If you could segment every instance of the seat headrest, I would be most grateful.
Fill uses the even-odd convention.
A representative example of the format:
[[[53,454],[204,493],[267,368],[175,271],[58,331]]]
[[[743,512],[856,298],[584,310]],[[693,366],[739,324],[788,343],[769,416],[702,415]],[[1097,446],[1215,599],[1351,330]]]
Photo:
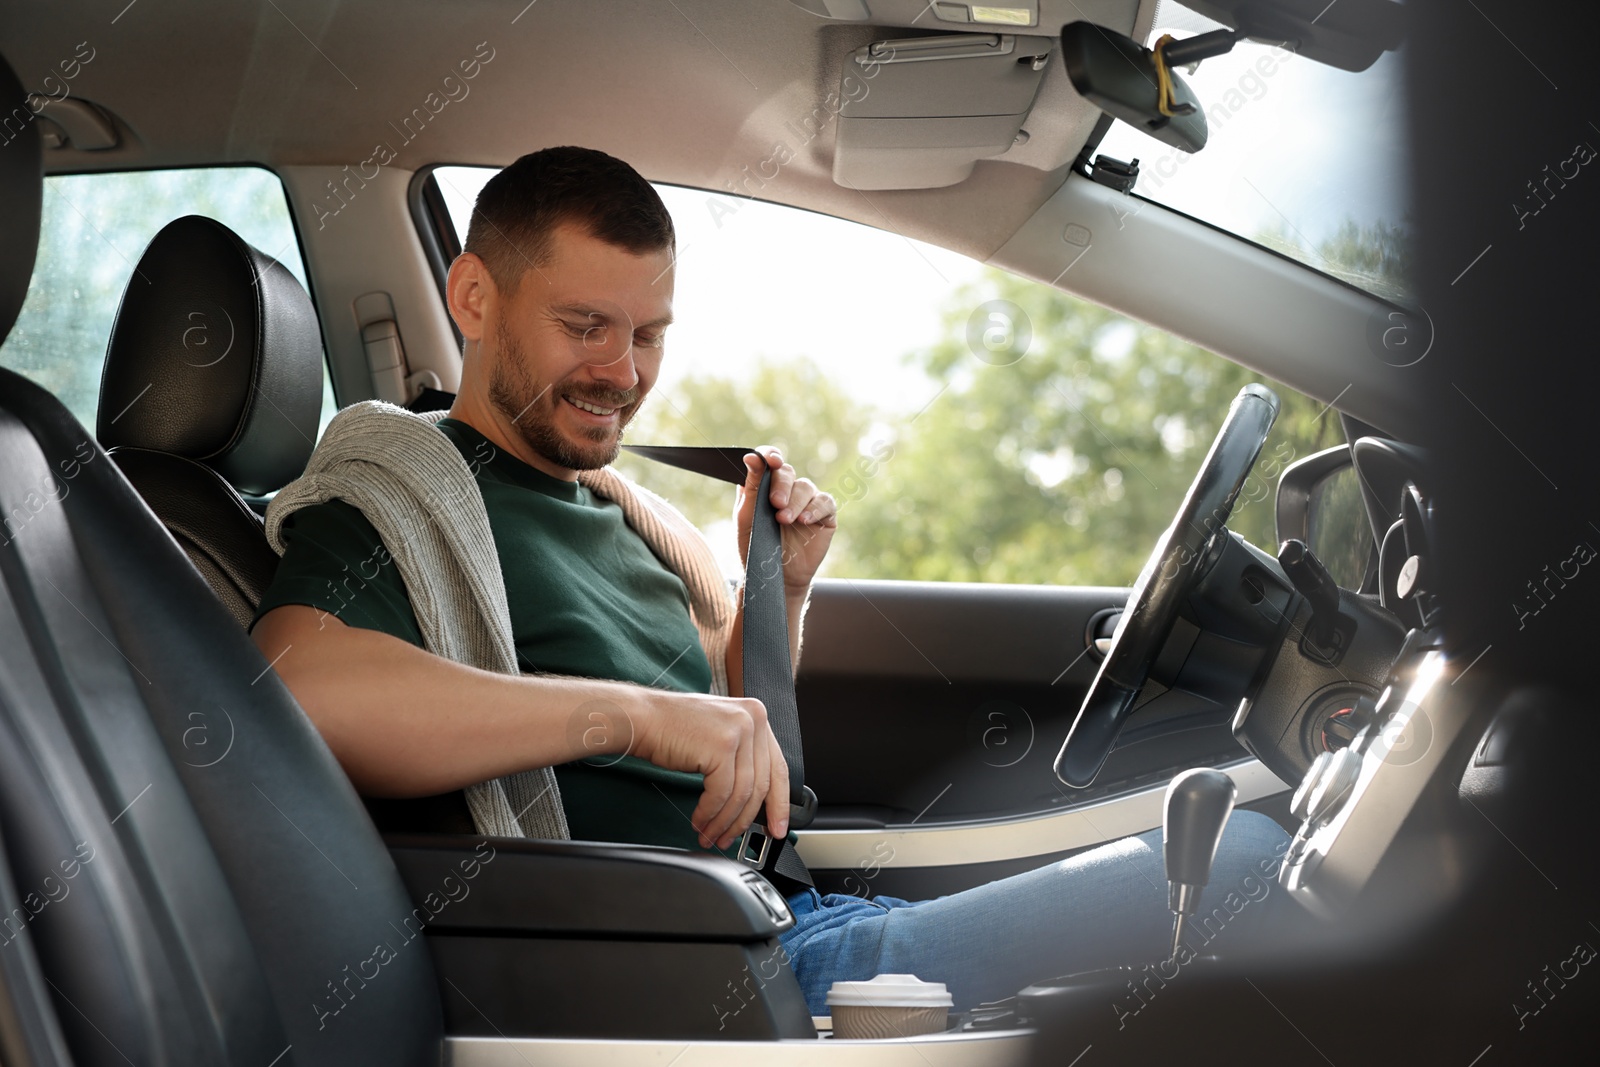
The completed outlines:
[[[97,434],[104,448],[135,447],[173,454],[207,464],[242,492],[261,494],[280,488],[302,471],[315,445],[322,391],[322,352],[317,316],[307,293],[286,269],[213,219],[187,215],[168,224],[149,242],[125,291],[109,344],[99,397]]]
[[[6,206],[0,212],[0,342],[4,339],[15,323],[24,302],[33,271],[40,232],[42,193],[42,150],[34,112],[18,79],[4,58],[0,56],[0,202]]]

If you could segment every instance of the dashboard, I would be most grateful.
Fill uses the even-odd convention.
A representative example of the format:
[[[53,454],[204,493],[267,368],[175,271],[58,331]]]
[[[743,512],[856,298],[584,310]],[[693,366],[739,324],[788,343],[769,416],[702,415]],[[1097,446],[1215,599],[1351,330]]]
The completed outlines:
[[[1375,703],[1372,720],[1361,727],[1348,745],[1323,751],[1291,797],[1291,814],[1302,821],[1279,872],[1279,883],[1311,911],[1325,918],[1337,918],[1366,886],[1413,811],[1418,807],[1451,757],[1467,724],[1467,715],[1440,697],[1440,690],[1448,685],[1450,664],[1426,632],[1414,629],[1385,689]]]
[[[1315,755],[1291,798],[1291,816],[1300,823],[1279,873],[1279,883],[1311,912],[1327,919],[1340,917],[1369,884],[1410,818],[1419,810],[1473,737],[1468,730],[1481,728],[1450,689],[1473,663],[1454,663],[1444,652],[1438,627],[1441,607],[1431,588],[1435,511],[1423,488],[1424,456],[1419,450],[1369,436],[1353,442],[1349,453],[1359,479],[1375,551],[1361,590],[1407,629],[1375,697],[1361,697],[1329,714],[1311,733]]]

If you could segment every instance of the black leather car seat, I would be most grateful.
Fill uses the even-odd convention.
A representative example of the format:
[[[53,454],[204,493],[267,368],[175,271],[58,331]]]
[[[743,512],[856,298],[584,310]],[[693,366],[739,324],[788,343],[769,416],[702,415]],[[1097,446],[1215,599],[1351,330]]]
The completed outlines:
[[[0,1056],[17,1064],[437,1065],[443,1056],[441,1006],[428,948],[406,925],[414,905],[358,798],[309,721],[110,459],[54,397],[13,372],[0,370],[0,831]],[[315,380],[283,382],[260,356],[288,333],[303,354],[312,336],[308,306],[285,296],[270,264],[261,274],[266,293],[241,307],[237,283],[257,262],[219,236],[208,248],[183,248],[215,272],[155,305],[125,302],[117,341],[143,339],[149,349],[119,364],[108,383],[110,442],[161,451],[256,489],[289,472],[301,450],[288,428],[314,412]],[[0,153],[0,338],[15,324],[36,250],[42,186],[38,128],[28,122]],[[230,312],[241,345],[207,369],[181,359],[186,296]],[[212,373],[218,411],[185,409],[185,382]],[[0,107],[22,107],[23,88],[0,59]],[[153,285],[166,275],[148,254],[141,266]],[[259,313],[276,300],[289,316]],[[292,403],[277,419],[262,409]]]
[[[239,491],[260,495],[282,487],[302,472],[314,448],[321,403],[322,349],[316,313],[304,288],[282,265],[259,252],[219,221],[188,215],[170,222],[150,241],[126,287],[108,347],[98,408],[97,437],[241,627],[248,629],[279,562],[266,538],[261,517]],[[454,791],[437,797],[367,799],[368,812],[383,831],[474,833],[463,793]]]
[[[314,447],[321,401],[322,351],[316,313],[305,290],[282,265],[257,251],[220,222],[191,215],[170,222],[150,241],[129,281],[113,328],[102,378],[96,436],[241,626],[248,626],[278,563],[266,541],[260,517],[241,497],[240,491],[260,495],[280,488],[302,471]]]

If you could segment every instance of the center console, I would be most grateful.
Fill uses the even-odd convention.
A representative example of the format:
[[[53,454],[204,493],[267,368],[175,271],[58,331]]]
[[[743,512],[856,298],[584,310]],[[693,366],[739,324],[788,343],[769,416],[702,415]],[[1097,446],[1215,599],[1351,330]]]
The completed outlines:
[[[1372,877],[1378,865],[1437,778],[1437,774],[1466,735],[1467,715],[1443,693],[1460,672],[1453,672],[1435,638],[1427,631],[1411,630],[1395,663],[1387,683],[1348,746],[1321,753],[1293,795],[1290,814],[1302,821],[1278,875],[1281,886],[1316,915],[1330,919],[1339,916]]]

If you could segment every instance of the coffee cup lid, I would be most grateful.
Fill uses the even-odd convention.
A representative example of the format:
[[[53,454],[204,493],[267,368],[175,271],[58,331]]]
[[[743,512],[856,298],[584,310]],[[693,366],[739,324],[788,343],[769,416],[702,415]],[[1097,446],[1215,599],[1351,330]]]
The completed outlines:
[[[907,974],[881,974],[868,981],[836,981],[832,985],[826,999],[827,1006],[910,1007],[951,1007],[954,1001],[943,983],[921,981],[916,976]]]

